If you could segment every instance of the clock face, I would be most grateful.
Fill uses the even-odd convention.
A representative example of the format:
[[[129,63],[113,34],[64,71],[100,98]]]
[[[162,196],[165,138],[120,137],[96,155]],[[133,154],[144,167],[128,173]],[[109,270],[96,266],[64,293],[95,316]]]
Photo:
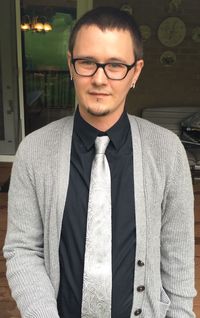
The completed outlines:
[[[139,27],[142,38],[143,42],[144,41],[148,40],[151,36],[151,28],[147,25],[140,25],[140,27]]]
[[[178,45],[182,42],[185,37],[186,33],[186,28],[184,23],[180,18],[176,17],[170,17],[166,19],[160,24],[158,31],[158,37],[161,43],[167,47],[173,47]]]
[[[199,43],[200,43],[200,26],[195,27],[192,31],[192,38],[194,42]]]
[[[174,52],[170,51],[166,51],[161,55],[160,60],[161,64],[167,67],[174,65],[176,62],[176,56]]]
[[[131,16],[133,13],[133,11],[131,6],[127,4],[123,4],[125,5],[122,5],[120,9],[123,11],[128,12]]]

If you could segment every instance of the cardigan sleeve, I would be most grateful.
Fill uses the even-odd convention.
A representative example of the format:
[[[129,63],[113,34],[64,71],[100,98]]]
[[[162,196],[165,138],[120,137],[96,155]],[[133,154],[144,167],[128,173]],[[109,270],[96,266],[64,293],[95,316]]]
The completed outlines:
[[[43,234],[43,223],[35,190],[33,174],[31,172],[31,165],[27,158],[28,147],[22,147],[20,146],[16,156],[12,171],[8,202],[8,225],[5,243],[3,251],[6,259],[7,271],[7,278],[13,296],[21,313],[21,318],[59,318],[56,299],[55,292],[45,267],[44,257]]]
[[[189,166],[185,151],[181,143],[178,140],[177,145],[177,151],[175,155],[174,163],[172,163],[172,169],[170,178],[166,187],[165,196],[163,203],[161,237],[161,276],[163,287],[171,302],[166,318],[194,318],[195,316],[193,309],[193,298],[195,297],[196,293],[194,286],[194,203],[193,191]]]

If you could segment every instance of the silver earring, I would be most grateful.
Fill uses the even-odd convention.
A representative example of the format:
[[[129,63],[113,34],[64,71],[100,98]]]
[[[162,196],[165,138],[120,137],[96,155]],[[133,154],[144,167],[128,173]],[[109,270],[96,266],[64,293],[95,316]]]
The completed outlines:
[[[73,79],[72,74],[70,74],[70,78],[72,82]]]
[[[133,83],[131,87],[133,90],[135,87],[135,83]]]

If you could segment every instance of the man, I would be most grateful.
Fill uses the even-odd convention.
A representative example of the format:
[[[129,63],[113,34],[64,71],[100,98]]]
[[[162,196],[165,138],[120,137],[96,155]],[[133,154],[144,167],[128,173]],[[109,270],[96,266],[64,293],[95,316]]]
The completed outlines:
[[[78,107],[74,116],[57,121],[29,135],[20,145],[13,168],[9,196],[9,206],[8,229],[4,250],[4,254],[7,260],[7,276],[13,295],[20,309],[22,317],[52,318],[101,317],[125,318],[138,316],[145,318],[195,318],[192,308],[194,293],[194,248],[193,199],[191,179],[185,152],[178,138],[172,133],[147,121],[128,115],[125,110],[125,102],[129,89],[135,86],[143,66],[141,37],[131,16],[117,9],[107,7],[95,9],[85,14],[77,23],[72,32],[69,43],[68,62],[70,73],[75,85],[78,103]],[[112,272],[111,282],[103,272],[97,274],[98,263],[92,267],[94,277],[91,281],[91,291],[87,284],[87,278],[85,273],[87,244],[92,244],[92,240],[86,239],[88,235],[87,219],[90,181],[93,160],[95,156],[94,144],[96,139],[109,136],[106,154],[111,176],[112,240],[107,240],[106,247],[112,244]],[[101,243],[101,235],[107,235],[102,228],[97,237],[92,237]],[[111,292],[110,300],[100,296],[103,288],[106,296]],[[99,246],[93,248],[94,255],[99,252]],[[94,202],[104,198],[95,198]]]

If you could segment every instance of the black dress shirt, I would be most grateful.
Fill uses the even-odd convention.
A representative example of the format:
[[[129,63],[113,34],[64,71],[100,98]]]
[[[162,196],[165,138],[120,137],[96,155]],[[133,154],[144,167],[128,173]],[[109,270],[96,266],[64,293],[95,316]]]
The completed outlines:
[[[99,131],[84,121],[77,110],[75,116],[72,140],[70,170],[69,184],[63,218],[59,251],[60,263],[60,285],[58,297],[58,310],[61,318],[81,318],[82,289],[85,245],[87,212],[91,166],[95,154],[94,143],[97,136],[106,134],[110,137],[110,142],[106,150],[106,154],[111,173],[112,227],[112,318],[129,318],[132,306],[136,239],[134,198],[133,173],[133,154],[131,133],[129,121],[126,113],[124,112],[118,122],[105,133]]]

